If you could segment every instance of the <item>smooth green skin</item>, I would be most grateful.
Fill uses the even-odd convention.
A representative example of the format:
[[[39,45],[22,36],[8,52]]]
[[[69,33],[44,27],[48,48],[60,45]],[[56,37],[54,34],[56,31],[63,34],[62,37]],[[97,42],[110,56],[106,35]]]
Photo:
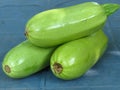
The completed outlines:
[[[49,66],[50,58],[51,55],[54,49],[55,48],[43,48],[37,47],[27,41],[25,41],[21,43],[9,51],[5,57],[2,64],[2,68],[3,70],[9,77],[14,78],[23,78],[27,76],[31,76],[30,75],[35,73],[39,71],[48,66]],[[8,65],[10,67],[11,71],[10,73],[7,73],[5,69],[5,65]]]
[[[87,2],[85,3],[84,3],[76,5],[63,8],[48,10],[40,13],[34,16],[27,22],[26,29],[26,36],[30,42],[38,46],[43,47],[50,47],[62,44],[63,43],[73,40],[86,36],[90,35],[91,34],[99,29],[104,26],[104,24],[107,18],[107,16],[105,13],[105,11],[102,6],[95,2]]]
[[[56,49],[51,58],[50,65],[52,71],[55,76],[62,79],[66,80],[70,80],[78,78],[81,76],[93,66],[99,59],[105,51],[105,50],[107,46],[108,39],[102,30],[100,30],[90,36],[80,39],[72,41],[62,45]],[[61,64],[61,65],[63,69],[61,73],[56,72],[54,68],[54,64],[57,63]]]

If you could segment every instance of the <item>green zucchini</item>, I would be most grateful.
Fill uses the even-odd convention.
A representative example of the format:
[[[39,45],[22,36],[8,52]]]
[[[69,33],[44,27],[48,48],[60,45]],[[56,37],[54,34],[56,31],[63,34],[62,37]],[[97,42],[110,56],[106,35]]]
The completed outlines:
[[[107,47],[108,39],[107,37],[102,30],[98,30],[97,32],[87,37],[80,39],[69,42],[62,45],[55,50],[51,58],[50,62],[50,66],[53,73],[56,77],[66,80],[70,80],[75,79],[80,77],[90,69],[100,58],[105,51]]]
[[[50,47],[62,44],[66,42],[90,35],[103,27],[107,19],[107,16],[115,12],[119,7],[119,5],[117,4],[105,4],[101,5],[95,2],[86,2],[81,4],[80,4],[63,8],[53,9],[49,10],[39,13],[34,16],[27,22],[26,27],[25,34],[29,41],[35,45],[42,47]]]
[[[50,58],[52,53],[54,49],[55,48],[42,48],[35,46],[28,41],[25,41],[21,43],[9,51],[5,57],[2,63],[2,68],[6,75],[7,75],[12,78],[23,78],[31,75],[39,71],[48,66],[49,66]]]

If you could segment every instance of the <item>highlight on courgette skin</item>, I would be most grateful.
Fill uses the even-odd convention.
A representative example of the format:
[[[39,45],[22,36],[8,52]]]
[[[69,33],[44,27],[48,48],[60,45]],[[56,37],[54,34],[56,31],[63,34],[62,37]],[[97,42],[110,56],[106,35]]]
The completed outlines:
[[[26,27],[25,34],[28,40],[35,45],[42,47],[51,47],[59,45],[69,41],[81,38],[89,35],[95,32],[103,27],[106,21],[108,16],[116,11],[119,7],[119,5],[117,4],[103,4],[101,5],[95,2],[87,2],[79,4],[76,5],[63,8],[53,9],[49,10],[39,13],[34,16],[27,22]]]
[[[50,66],[52,71],[55,76],[61,79],[68,80],[70,80],[78,78],[85,74],[93,65],[95,65],[100,58],[103,54],[105,51],[107,47],[108,39],[107,37],[102,30],[98,30],[97,32],[87,37],[80,39],[75,40],[64,44],[57,48],[54,52],[52,56],[51,55]]]

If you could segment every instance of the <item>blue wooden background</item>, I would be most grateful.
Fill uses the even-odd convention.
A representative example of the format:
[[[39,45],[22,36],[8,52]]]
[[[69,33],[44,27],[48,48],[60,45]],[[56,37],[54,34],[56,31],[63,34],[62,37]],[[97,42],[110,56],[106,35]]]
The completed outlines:
[[[113,15],[109,17],[106,24],[104,28],[105,33],[108,35],[109,39],[109,44],[108,48],[106,52],[96,65],[92,68],[82,77],[78,79],[69,81],[60,80],[53,75],[49,68],[43,70],[29,77],[22,79],[12,79],[6,76],[3,72],[1,66],[2,61],[6,53],[12,48],[21,42],[25,40],[24,33],[25,25],[28,20],[35,14],[45,10],[73,5],[84,2],[89,1],[95,1],[101,3],[101,4],[106,3],[119,3],[120,5],[120,0],[0,0],[0,90],[107,90],[105,89],[112,90],[120,90],[120,10],[118,11]]]

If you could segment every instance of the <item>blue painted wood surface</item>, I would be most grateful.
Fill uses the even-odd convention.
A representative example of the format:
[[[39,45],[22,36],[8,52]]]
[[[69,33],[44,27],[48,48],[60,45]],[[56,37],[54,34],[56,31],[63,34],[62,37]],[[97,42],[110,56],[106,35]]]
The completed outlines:
[[[108,48],[106,52],[96,65],[92,68],[82,77],[78,79],[69,81],[64,81],[57,78],[53,75],[49,68],[43,70],[29,77],[22,79],[12,79],[6,76],[3,72],[1,66],[1,64],[6,53],[12,48],[21,42],[25,40],[24,33],[25,25],[28,20],[34,15],[37,13],[50,9],[55,8],[64,7],[68,6],[73,5],[87,1],[92,1],[90,0],[0,0],[0,90],[107,90],[105,89],[112,90],[120,90],[120,10],[108,18],[107,22],[104,28],[105,33],[108,35],[109,39],[109,43]],[[119,3],[120,5],[120,0],[92,0],[102,4],[105,3]]]

